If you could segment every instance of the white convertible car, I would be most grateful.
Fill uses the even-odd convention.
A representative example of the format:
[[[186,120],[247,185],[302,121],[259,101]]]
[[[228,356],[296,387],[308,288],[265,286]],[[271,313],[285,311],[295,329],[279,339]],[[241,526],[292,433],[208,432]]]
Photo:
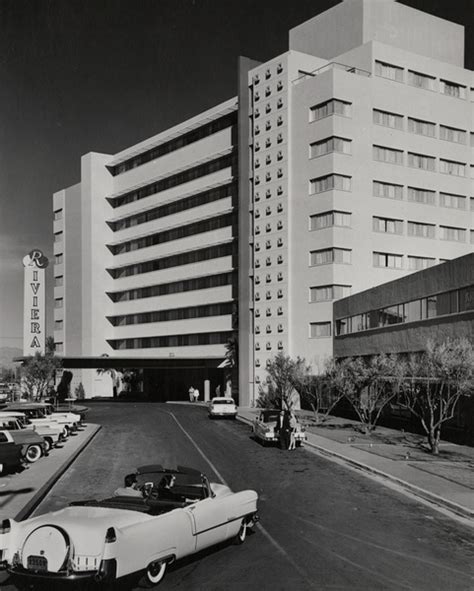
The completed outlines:
[[[63,509],[19,522],[8,518],[0,524],[0,544],[2,564],[20,586],[26,584],[89,580],[114,584],[115,580],[133,573],[141,573],[141,585],[150,586],[158,584],[164,576],[167,566],[174,561],[226,540],[243,543],[248,529],[257,522],[257,492],[250,490],[233,493],[227,486],[209,482],[206,476],[197,470],[180,466],[174,471],[158,465],[140,467],[134,474],[125,478],[135,480],[133,487],[118,489],[115,496],[98,501],[75,502]]]

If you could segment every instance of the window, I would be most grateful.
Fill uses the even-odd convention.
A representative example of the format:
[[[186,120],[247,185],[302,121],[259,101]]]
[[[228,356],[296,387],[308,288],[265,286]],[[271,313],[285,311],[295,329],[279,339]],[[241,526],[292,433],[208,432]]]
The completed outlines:
[[[389,253],[373,252],[373,263],[375,267],[379,267],[400,269],[403,267],[402,260],[402,255]]]
[[[310,265],[312,266],[335,263],[347,264],[351,263],[351,249],[333,248],[329,248],[310,252]]]
[[[403,116],[396,114],[376,109],[373,109],[373,123],[379,125],[395,129],[402,130],[403,128]]]
[[[430,137],[435,137],[436,133],[436,126],[434,123],[422,120],[409,117],[408,120],[408,131],[413,133]]]
[[[441,173],[465,177],[466,164],[461,162],[452,161],[443,159],[440,159],[440,171]]]
[[[381,217],[373,216],[373,230],[377,232],[387,233],[392,234],[403,234],[403,221],[398,219],[385,218]]]
[[[63,298],[56,298],[54,301],[54,307],[57,309],[63,308]]]
[[[352,104],[349,102],[336,99],[331,99],[315,106],[310,109],[310,122],[319,120],[328,116],[335,115],[341,115],[347,117],[351,117],[351,108]]]
[[[335,152],[347,154],[351,154],[351,140],[333,136],[320,141],[310,144],[310,157],[312,158]]]
[[[338,211],[330,211],[310,216],[310,230],[316,230],[334,226],[350,227],[351,223],[351,213],[344,212]]]
[[[417,256],[407,256],[408,264],[408,270],[421,270],[433,266],[436,262],[434,258],[421,257]]]
[[[470,147],[474,147],[474,132],[470,132]]]
[[[57,353],[63,353],[64,351],[64,344],[61,342],[55,342],[54,346]]]
[[[466,87],[462,85],[444,80],[440,80],[440,89],[441,93],[445,94],[445,95],[457,98],[464,99],[466,98]]]
[[[55,233],[54,234],[54,241],[55,243],[60,242],[63,240],[63,232],[57,232]]]
[[[408,200],[412,202],[434,205],[435,203],[435,191],[420,188],[408,187]]]
[[[403,151],[395,149],[379,146],[373,145],[373,159],[380,162],[388,163],[392,164],[403,165]]]
[[[408,166],[411,167],[429,171],[435,171],[435,158],[430,156],[408,152]]]
[[[57,287],[63,286],[63,276],[56,276],[54,279],[54,286]]]
[[[310,302],[314,303],[315,302],[329,301],[341,298],[350,295],[351,290],[351,286],[347,285],[330,285],[326,286],[310,287]]]
[[[403,82],[403,68],[384,62],[375,60],[375,75],[392,80],[399,82]]]
[[[473,244],[474,244],[474,230],[470,230],[470,243]]]
[[[63,219],[63,210],[61,209],[54,211],[54,221],[57,221]]]
[[[444,226],[440,226],[440,238],[443,240],[461,242],[465,242],[466,238],[466,230],[462,228],[450,227]]]
[[[329,337],[331,336],[331,322],[315,322],[310,324],[310,338],[314,338]]]
[[[464,210],[466,209],[466,197],[461,195],[449,194],[440,192],[440,206],[445,207]]]
[[[377,181],[373,181],[373,195],[377,197],[389,198],[394,199],[403,199],[403,186],[394,184]]]
[[[56,320],[54,323],[54,329],[55,331],[62,330],[63,328],[63,320]]]
[[[62,253],[60,254],[56,254],[54,258],[54,264],[57,265],[62,264],[63,262],[63,255]]]
[[[343,175],[335,174],[325,176],[310,180],[310,194],[314,194],[319,193],[330,190],[338,190],[351,191],[351,177]]]
[[[431,76],[410,70],[408,71],[407,82],[408,84],[416,87],[425,89],[430,90],[434,90],[435,78]]]
[[[408,221],[407,227],[408,229],[408,235],[410,236],[426,238],[435,238],[435,226],[432,224],[427,224],[418,222]]]
[[[448,141],[465,145],[466,143],[467,134],[465,130],[449,127],[444,125],[440,125],[440,139]]]

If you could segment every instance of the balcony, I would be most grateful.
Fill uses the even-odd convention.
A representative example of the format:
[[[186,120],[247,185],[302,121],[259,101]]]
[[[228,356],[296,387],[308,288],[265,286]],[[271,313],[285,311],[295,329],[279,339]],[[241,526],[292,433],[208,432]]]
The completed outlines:
[[[337,69],[338,70],[342,70],[349,73],[361,76],[368,77],[372,76],[370,72],[353,66],[346,65],[335,62],[331,62],[313,71],[302,73],[299,77],[292,81],[292,84],[295,85],[299,84],[304,81],[317,76],[331,70]]]

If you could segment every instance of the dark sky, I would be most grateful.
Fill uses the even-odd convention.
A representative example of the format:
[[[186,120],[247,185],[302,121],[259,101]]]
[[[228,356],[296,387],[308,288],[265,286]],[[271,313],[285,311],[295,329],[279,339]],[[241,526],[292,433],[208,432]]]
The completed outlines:
[[[243,55],[264,61],[287,50],[289,29],[338,3],[332,0],[0,0],[0,346],[22,347],[23,256],[34,247],[39,247],[52,259],[52,193],[80,181],[80,156],[91,151],[114,153],[236,95],[237,57]],[[466,67],[474,70],[474,0],[403,0],[404,4],[466,26]],[[52,304],[48,307],[49,327],[52,331]],[[51,266],[48,277],[51,295]]]

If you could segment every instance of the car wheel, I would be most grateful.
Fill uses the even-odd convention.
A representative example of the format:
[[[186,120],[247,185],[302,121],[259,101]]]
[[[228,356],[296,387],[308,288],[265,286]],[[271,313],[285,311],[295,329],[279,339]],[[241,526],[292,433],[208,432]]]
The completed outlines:
[[[161,582],[165,575],[167,566],[167,560],[162,560],[160,561],[156,561],[149,564],[140,582],[140,586],[147,588],[151,588]]]
[[[70,434],[70,430],[68,426],[66,424],[63,429],[62,433],[64,437],[64,438],[68,438]]]
[[[43,439],[45,439],[45,449],[46,453],[49,453],[51,450],[53,446],[53,441],[51,438],[47,437]]]
[[[243,519],[239,531],[235,538],[235,544],[239,545],[243,544],[246,538],[247,532],[247,523],[245,519]]]
[[[30,463],[34,463],[39,460],[42,456],[42,450],[40,446],[38,445],[30,445],[27,449],[25,456],[25,459]]]

